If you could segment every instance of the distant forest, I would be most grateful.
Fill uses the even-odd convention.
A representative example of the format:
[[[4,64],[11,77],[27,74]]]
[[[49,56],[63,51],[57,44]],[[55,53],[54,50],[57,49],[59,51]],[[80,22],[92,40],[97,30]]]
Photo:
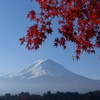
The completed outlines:
[[[40,96],[42,95],[30,94],[27,92],[21,92],[20,94],[12,95],[8,93],[3,96],[0,96],[0,100],[100,100],[100,91],[90,92],[84,94],[80,94],[76,92],[73,93],[69,92],[64,92],[66,93],[62,92],[52,93],[49,91],[48,92],[43,94],[44,95]]]

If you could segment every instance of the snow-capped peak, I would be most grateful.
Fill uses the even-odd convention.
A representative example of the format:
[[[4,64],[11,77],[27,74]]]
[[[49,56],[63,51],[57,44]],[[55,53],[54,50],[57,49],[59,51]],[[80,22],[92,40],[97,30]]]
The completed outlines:
[[[12,89],[22,91],[24,88],[24,91],[34,91],[36,92],[37,90],[43,92],[45,92],[49,90],[56,92],[54,91],[76,91],[82,92],[80,91],[89,91],[93,90],[100,89],[100,82],[90,79],[87,78],[76,74],[68,70],[59,64],[49,59],[45,59],[43,60],[38,60],[38,61],[23,69],[17,72],[6,75],[0,78],[1,79],[0,82],[2,82],[4,86],[3,87],[3,90],[6,86],[6,93],[10,88],[10,90]],[[5,86],[4,83],[7,83]],[[1,89],[2,87],[2,86],[0,86]]]
[[[44,60],[39,60],[25,68],[21,70],[14,73],[13,73],[3,76],[3,78],[15,78],[26,79],[30,79],[42,76],[49,76],[47,75],[57,77],[66,76],[66,73],[68,76],[69,71],[62,66],[55,62],[50,59],[42,59]]]

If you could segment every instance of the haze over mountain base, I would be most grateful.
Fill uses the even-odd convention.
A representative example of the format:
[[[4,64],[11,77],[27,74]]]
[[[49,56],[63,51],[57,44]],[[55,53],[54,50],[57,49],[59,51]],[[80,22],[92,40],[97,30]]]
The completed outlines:
[[[76,92],[83,93],[91,91],[100,90],[100,81],[90,79],[79,75],[72,72],[68,70],[64,67],[57,63],[49,59],[44,59],[46,60],[40,60],[25,68],[17,72],[6,75],[0,78],[0,93],[4,94],[7,93],[19,93],[23,91],[24,92],[28,92],[38,94],[43,94],[45,92],[49,91],[54,92],[54,93],[58,91],[63,92]]]

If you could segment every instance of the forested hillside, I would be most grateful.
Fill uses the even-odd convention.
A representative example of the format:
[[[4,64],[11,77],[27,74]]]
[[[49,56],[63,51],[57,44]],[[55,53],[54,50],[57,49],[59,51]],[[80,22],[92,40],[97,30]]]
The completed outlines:
[[[8,94],[10,93],[3,95],[5,96],[0,96],[0,100],[100,100],[100,91],[90,92],[89,92],[85,94],[80,94],[76,92],[73,93],[69,92],[64,93],[64,92],[51,93],[49,90],[48,92],[43,94],[44,95],[40,96],[42,95],[30,94],[27,92],[23,92],[19,94],[14,95]]]

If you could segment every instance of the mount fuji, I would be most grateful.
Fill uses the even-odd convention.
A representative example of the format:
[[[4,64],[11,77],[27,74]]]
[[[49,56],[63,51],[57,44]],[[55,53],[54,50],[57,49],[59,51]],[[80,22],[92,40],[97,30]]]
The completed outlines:
[[[40,94],[48,91],[55,92],[59,91],[64,92],[78,92],[83,93],[96,90],[100,90],[100,80],[96,80],[90,79],[80,75],[74,73],[68,70],[64,67],[57,63],[49,59],[44,59],[46,60],[40,60],[21,70],[14,73],[11,73],[4,76],[0,77],[0,92],[3,93],[18,93],[23,91],[26,92],[35,93]]]

